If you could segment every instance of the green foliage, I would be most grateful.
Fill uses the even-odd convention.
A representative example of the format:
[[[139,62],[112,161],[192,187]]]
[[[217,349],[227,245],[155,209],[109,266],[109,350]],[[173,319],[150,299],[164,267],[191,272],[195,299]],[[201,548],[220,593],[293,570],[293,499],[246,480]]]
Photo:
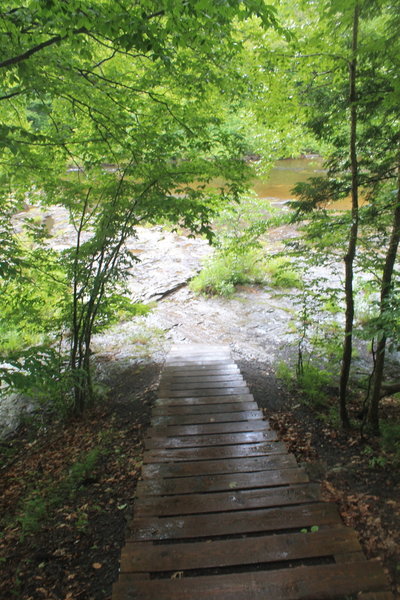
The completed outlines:
[[[313,525],[315,526],[311,526],[308,530],[308,528],[301,529],[300,532],[303,533],[314,533],[319,531],[319,526]]]
[[[0,353],[5,352],[9,349],[14,350],[25,348],[36,341],[44,341],[50,332],[56,330],[60,325],[62,317],[62,307],[67,289],[65,275],[57,261],[56,255],[48,248],[36,248],[25,253],[24,260],[20,264],[18,277],[0,279],[0,329],[3,333],[0,340]]]
[[[46,524],[51,517],[51,513],[69,500],[73,499],[86,479],[93,471],[100,458],[105,452],[104,448],[95,447],[78,461],[72,465],[68,473],[65,474],[58,483],[49,483],[31,491],[23,501],[19,511],[18,522],[21,528],[21,538],[24,539],[28,535],[36,532],[46,525]],[[77,525],[78,529],[84,528],[87,522],[87,515],[81,514],[78,519]]]
[[[236,203],[231,203],[223,208],[219,213],[213,224],[215,235],[213,241],[214,244],[220,251],[237,255],[262,247],[261,239],[271,226],[278,225],[283,217],[277,214],[276,211],[267,200],[258,198],[254,193],[241,196]]]
[[[102,331],[107,328],[116,323],[134,318],[135,317],[147,315],[151,310],[151,306],[141,303],[133,303],[130,298],[122,294],[113,293],[109,296],[104,298],[99,307],[99,313],[94,330],[96,332]]]
[[[400,213],[398,206],[398,121],[399,87],[392,85],[392,69],[399,66],[399,38],[394,34],[399,21],[390,2],[369,3],[330,1],[319,3],[298,3],[301,10],[307,5],[307,26],[301,30],[295,44],[298,59],[293,74],[299,96],[304,102],[306,123],[315,136],[326,144],[326,177],[318,177],[295,187],[299,200],[296,206],[296,216],[307,220],[305,250],[314,252],[327,259],[332,255],[345,260],[345,288],[346,316],[344,326],[342,368],[340,387],[341,418],[344,426],[348,425],[346,394],[353,351],[354,309],[353,277],[357,269],[377,283],[375,297],[363,315],[364,337],[377,340],[377,355],[368,415],[369,424],[376,432],[378,428],[378,406],[383,373],[386,341],[398,340],[398,320],[396,316],[394,275],[392,271],[400,239],[399,231]],[[353,213],[337,215],[334,220],[327,216],[325,207],[334,208],[336,201],[352,194]],[[360,209],[356,197],[369,203]]]
[[[40,420],[52,413],[59,417],[67,416],[71,407],[71,380],[67,365],[65,354],[61,351],[60,346],[48,343],[8,352],[0,367],[0,379],[2,383],[2,394],[14,393],[21,394],[29,398],[34,409],[41,409],[32,413],[32,419]]]
[[[293,264],[291,260],[281,256],[273,257],[268,260],[266,266],[266,271],[270,278],[270,283],[273,287],[284,288],[297,288],[301,289],[302,285],[302,280],[300,276],[293,268]]]
[[[60,486],[67,491],[71,497],[75,494],[84,480],[91,474],[99,459],[104,453],[104,449],[100,447],[96,447],[91,450],[79,461],[72,465],[67,476]]]
[[[326,405],[326,387],[332,383],[332,374],[327,371],[309,363],[306,363],[303,367],[302,371],[298,376],[297,380],[300,387],[307,399],[309,399],[312,405],[322,407]]]
[[[193,291],[213,295],[218,295],[229,296],[234,293],[236,285],[251,283],[261,283],[265,278],[264,258],[261,252],[256,250],[249,251],[246,253],[242,253],[236,256],[232,253],[222,253],[216,252],[215,256],[208,260],[200,273],[191,282],[190,286]]]
[[[292,367],[290,367],[288,363],[284,361],[279,361],[276,368],[276,373],[277,377],[283,381],[287,386],[292,386],[294,379],[294,375],[295,373]]]
[[[286,362],[281,361],[278,365],[277,370],[277,377],[283,381],[291,388],[301,392],[305,402],[318,409],[327,407],[327,395],[326,388],[332,384],[332,373],[309,362],[304,363],[300,371],[298,368],[292,367]]]
[[[213,242],[216,247],[214,255],[206,261],[202,271],[191,281],[191,287],[194,291],[212,295],[233,295],[236,285],[252,283],[263,283],[265,276],[265,261],[261,241],[263,235],[271,224],[273,219],[273,210],[268,202],[258,198],[254,195],[249,195],[241,198],[239,203],[229,205],[222,211],[214,222],[215,235]]]
[[[380,467],[382,468],[386,466],[387,462],[387,458],[384,456],[373,456],[369,461],[369,466],[372,468]]]
[[[48,516],[48,504],[44,498],[40,496],[38,492],[36,492],[26,499],[22,507],[21,514],[19,518],[19,523],[21,527],[21,535],[22,539],[28,534],[38,531]]]
[[[392,422],[387,422],[383,421],[381,424],[382,442],[382,446],[385,451],[395,454],[398,461],[400,461],[400,423]]]
[[[196,234],[212,236],[212,220],[220,206],[237,200],[244,191],[252,170],[243,158],[248,145],[246,135],[229,125],[230,117],[236,112],[242,93],[249,97],[254,91],[241,67],[245,45],[237,34],[240,26],[258,34],[266,28],[273,28],[279,36],[285,33],[278,24],[275,10],[270,5],[232,0],[220,4],[207,0],[195,3],[146,0],[139,5],[128,1],[99,0],[83,11],[81,1],[72,0],[66,4],[27,1],[23,6],[10,0],[0,22],[0,31],[4,40],[0,55],[2,78],[0,122],[0,196],[1,200],[0,271],[11,302],[3,329],[27,331],[26,337],[11,334],[4,348],[16,350],[16,344],[30,344],[33,331],[59,339],[62,330],[70,343],[68,364],[77,414],[93,401],[90,345],[93,333],[119,318],[140,313],[128,304],[124,282],[133,259],[126,250],[126,242],[139,224],[165,221]],[[40,220],[32,219],[19,240],[13,227],[6,224],[6,217],[16,213],[15,207],[27,202],[44,206],[61,205],[67,210],[76,233],[75,242],[62,251],[50,251],[51,244]],[[225,182],[218,190],[210,182],[219,177]],[[74,174],[65,175],[68,168],[74,168]]]

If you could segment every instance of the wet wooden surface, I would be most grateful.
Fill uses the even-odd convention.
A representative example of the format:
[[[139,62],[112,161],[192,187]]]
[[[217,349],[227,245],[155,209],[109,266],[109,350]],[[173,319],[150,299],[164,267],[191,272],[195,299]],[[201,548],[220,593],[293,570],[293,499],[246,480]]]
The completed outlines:
[[[113,589],[113,600],[319,600],[328,599],[391,600],[388,583],[379,563],[366,561],[354,531],[344,526],[335,505],[321,501],[319,485],[311,482],[264,419],[231,357],[228,348],[221,346],[182,345],[173,348],[166,363],[146,440],[142,478],[137,487],[134,514],[126,544],[122,552],[119,578]]]

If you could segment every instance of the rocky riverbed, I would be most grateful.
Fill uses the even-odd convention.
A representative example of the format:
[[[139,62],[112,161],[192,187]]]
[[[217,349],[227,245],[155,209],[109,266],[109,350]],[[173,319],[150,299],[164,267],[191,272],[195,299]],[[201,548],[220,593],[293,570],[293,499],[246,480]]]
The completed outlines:
[[[200,269],[204,260],[212,251],[206,240],[190,238],[183,234],[175,233],[160,226],[138,228],[137,236],[128,240],[128,250],[139,259],[132,269],[128,281],[129,293],[134,301],[150,303],[153,307],[149,314],[114,326],[105,333],[95,336],[92,348],[100,379],[105,381],[130,364],[142,364],[150,361],[161,364],[172,342],[220,343],[229,345],[235,360],[254,366],[266,377],[271,377],[279,361],[293,358],[296,353],[296,336],[293,332],[293,323],[298,313],[298,290],[279,290],[268,285],[240,286],[232,298],[207,297],[193,293],[188,284]],[[52,237],[52,247],[62,250],[73,243],[75,233],[65,209],[54,206],[49,213],[34,209],[29,212],[29,217],[42,218]],[[33,410],[30,401],[13,395],[0,401],[0,435],[15,429],[18,423],[18,412]],[[273,253],[282,248],[282,240],[297,235],[293,227],[283,226],[269,232],[265,242],[266,251]],[[331,281],[341,276],[327,267],[320,270],[319,275]],[[22,213],[16,218],[16,226],[26,216]]]

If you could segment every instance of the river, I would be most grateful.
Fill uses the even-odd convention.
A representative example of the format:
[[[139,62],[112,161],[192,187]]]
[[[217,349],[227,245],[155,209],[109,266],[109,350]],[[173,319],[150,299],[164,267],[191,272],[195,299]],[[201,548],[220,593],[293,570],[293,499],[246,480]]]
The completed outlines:
[[[271,201],[272,204],[282,204],[295,198],[292,192],[294,185],[299,182],[304,182],[311,177],[317,177],[322,175],[326,172],[323,168],[322,163],[322,158],[318,156],[293,159],[286,159],[277,161],[267,177],[254,180],[253,185],[254,190],[260,198],[265,198]],[[345,198],[326,207],[337,210],[345,210],[351,208],[351,202],[350,198]]]

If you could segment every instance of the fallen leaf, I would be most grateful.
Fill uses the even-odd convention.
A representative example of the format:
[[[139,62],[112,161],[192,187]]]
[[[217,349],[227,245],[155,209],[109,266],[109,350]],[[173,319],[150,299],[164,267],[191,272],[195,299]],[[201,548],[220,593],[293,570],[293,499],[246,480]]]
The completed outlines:
[[[98,562],[94,563],[93,562],[92,567],[97,570],[101,568],[102,568],[102,564],[100,563],[96,563]]]
[[[179,579],[183,578],[184,572],[182,571],[178,571],[172,574],[171,579]]]

